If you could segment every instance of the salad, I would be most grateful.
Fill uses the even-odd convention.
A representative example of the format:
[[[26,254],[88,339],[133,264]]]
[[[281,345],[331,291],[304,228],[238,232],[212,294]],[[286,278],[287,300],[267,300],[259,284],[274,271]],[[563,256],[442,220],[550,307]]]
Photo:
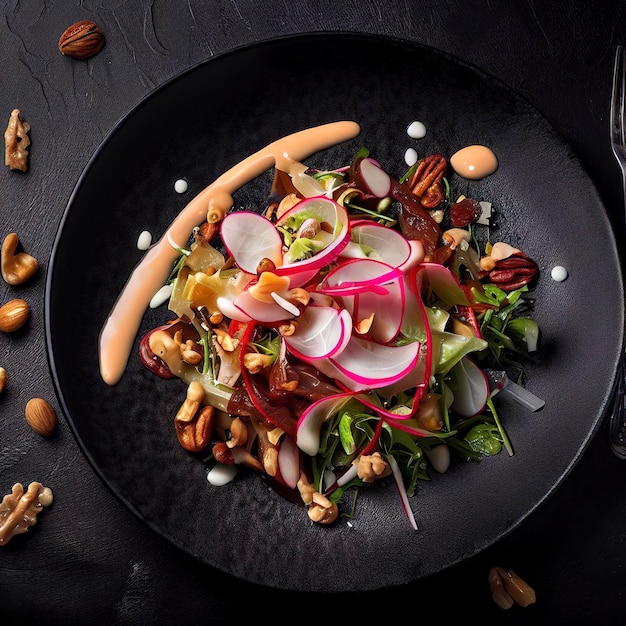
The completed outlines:
[[[181,378],[187,390],[174,422],[180,444],[208,464],[211,483],[227,483],[243,465],[262,476],[281,494],[304,506],[310,519],[323,525],[353,515],[359,494],[379,480],[394,481],[410,525],[417,528],[409,501],[418,484],[457,461],[475,461],[513,449],[495,403],[494,374],[506,375],[520,384],[524,382],[524,364],[538,349],[539,329],[532,317],[532,288],[539,275],[538,265],[520,250],[503,241],[492,242],[486,201],[457,195],[449,182],[450,160],[442,154],[426,155],[396,178],[364,148],[336,169],[314,170],[301,163],[275,167],[266,205],[257,211],[224,209],[210,201],[205,221],[193,229],[185,246],[172,245],[179,255],[170,276],[169,319],[140,339],[140,360],[159,378]]]

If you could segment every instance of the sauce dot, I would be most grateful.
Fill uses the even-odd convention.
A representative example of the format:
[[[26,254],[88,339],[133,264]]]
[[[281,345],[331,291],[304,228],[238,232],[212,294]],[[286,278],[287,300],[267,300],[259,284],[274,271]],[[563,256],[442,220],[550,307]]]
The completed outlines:
[[[559,282],[563,282],[568,277],[568,273],[565,267],[559,265],[552,268],[551,272],[551,276],[554,281]]]
[[[408,148],[405,152],[404,157],[405,162],[409,167],[413,165],[417,162],[418,158],[418,155],[416,150],[412,148]]]
[[[172,293],[173,289],[173,284],[167,284],[160,288],[152,298],[149,304],[150,308],[156,308],[160,306],[167,301],[170,297]]]
[[[150,246],[152,242],[152,237],[151,233],[147,231],[143,231],[139,236],[137,242],[137,248],[140,250],[147,250]]]
[[[488,147],[480,145],[470,145],[456,152],[450,159],[450,164],[459,176],[468,179],[480,179],[495,172],[498,166],[498,161],[496,156]]]
[[[407,132],[408,136],[412,138],[417,139],[423,138],[426,134],[426,129],[425,125],[421,122],[417,121],[413,121],[407,128]]]
[[[238,472],[238,467],[235,465],[216,464],[207,474],[207,479],[210,484],[216,486],[222,486],[228,483],[234,479]]]
[[[180,179],[175,182],[174,187],[175,191],[178,193],[185,193],[188,189],[188,185],[187,181],[183,179]]]

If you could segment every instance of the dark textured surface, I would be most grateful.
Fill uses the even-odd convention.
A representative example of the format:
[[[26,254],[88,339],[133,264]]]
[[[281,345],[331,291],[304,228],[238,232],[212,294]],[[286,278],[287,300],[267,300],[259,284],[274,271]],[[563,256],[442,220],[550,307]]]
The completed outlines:
[[[613,52],[626,33],[625,4],[603,0],[592,5],[585,2],[440,3],[427,1],[415,6],[407,2],[171,2],[95,3],[4,2],[0,34],[0,115],[5,119],[18,106],[33,129],[29,173],[1,171],[0,236],[17,231],[26,249],[43,263],[38,278],[19,288],[0,285],[2,302],[18,295],[30,301],[34,312],[28,327],[15,336],[0,336],[0,363],[9,373],[9,384],[0,398],[0,481],[6,494],[14,483],[38,480],[54,489],[55,502],[31,531],[0,548],[0,615],[3,624],[23,622],[129,624],[209,623],[238,624],[263,618],[280,623],[369,619],[372,605],[391,610],[405,606],[421,615],[433,607],[449,618],[474,617],[490,622],[553,624],[622,623],[626,616],[625,465],[609,453],[603,424],[570,474],[551,497],[511,535],[451,571],[424,580],[360,594],[313,594],[281,591],[241,582],[193,559],[153,533],[107,490],[82,454],[67,423],[62,420],[56,438],[42,441],[23,422],[23,407],[31,396],[47,396],[61,413],[48,369],[43,325],[45,276],[53,243],[66,204],[87,162],[116,122],[152,90],[189,67],[244,44],[304,31],[351,30],[403,37],[445,51],[488,72],[526,98],[567,140],[591,177],[623,241],[619,174],[608,144],[608,109]],[[503,612],[492,603],[486,582],[488,568],[495,564],[515,570],[538,591],[537,605]],[[106,34],[107,44],[100,54],[85,63],[62,57],[55,48],[60,32],[77,19],[95,19]],[[579,323],[581,334],[589,334],[611,286],[598,280],[598,286],[575,294],[580,308],[572,306],[563,328]],[[566,232],[584,234],[571,254],[572,263],[590,263],[600,279],[604,276],[603,241],[585,241],[584,230],[598,228],[593,208]],[[551,209],[573,184],[553,163],[558,175],[546,179],[545,168],[529,169],[546,192],[545,205]],[[245,75],[233,78],[228,98],[245,101],[274,86]],[[350,575],[366,580],[373,566],[369,555],[381,548],[366,541]],[[312,57],[310,62],[326,66],[338,89],[351,88],[349,77],[341,74],[341,60]],[[156,126],[154,143],[139,143],[130,150],[149,150],[157,167],[165,167]],[[581,409],[598,407],[597,390],[584,378],[576,382],[587,391]],[[495,509],[501,497],[511,498],[520,485],[503,483],[490,497]],[[240,533],[226,539],[250,559],[257,553]],[[406,95],[418,103],[425,86],[408,78]],[[128,172],[111,162],[110,177],[123,186]],[[606,369],[609,356],[595,353],[583,355]],[[75,382],[88,398],[95,390],[80,377]],[[85,241],[98,241],[105,233],[87,229]],[[172,109],[171,116],[185,118],[185,102]],[[569,414],[562,414],[564,438],[577,436],[567,429]],[[68,350],[85,351],[81,333]],[[280,603],[287,600],[299,607],[294,614]],[[316,578],[327,576],[323,564],[317,564]],[[75,284],[77,294],[98,280],[88,284]],[[402,546],[389,546],[390,554],[400,554]],[[191,157],[185,168],[201,166]],[[575,354],[579,344],[561,348]],[[277,534],[269,536],[268,546],[278,542]],[[174,521],[181,513],[163,511]],[[469,519],[458,532],[477,523]],[[142,483],[132,486],[141,495]]]

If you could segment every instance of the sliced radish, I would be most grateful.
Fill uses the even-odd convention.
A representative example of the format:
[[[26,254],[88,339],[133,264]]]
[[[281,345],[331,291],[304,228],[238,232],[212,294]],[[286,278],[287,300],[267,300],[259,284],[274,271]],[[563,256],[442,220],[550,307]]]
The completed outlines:
[[[408,261],[412,253],[411,245],[398,231],[370,220],[358,220],[351,223],[351,235],[352,243],[357,245],[361,248],[363,255],[369,258],[382,261],[394,267],[400,267]]]
[[[450,407],[462,417],[467,418],[480,414],[484,409],[490,395],[489,382],[485,373],[473,360],[466,356],[461,359],[450,371],[450,378],[448,386],[454,396]]]
[[[423,262],[425,255],[425,251],[423,243],[419,240],[408,240],[407,242],[410,248],[410,253],[408,259],[402,264],[398,266],[399,270],[406,274],[408,271],[413,269]]]
[[[391,384],[402,378],[409,373],[418,361],[420,344],[416,342],[399,346],[390,346],[359,338],[353,336],[344,350],[335,357],[328,359],[332,364],[342,372],[349,382],[348,387],[355,391],[377,388]]]
[[[282,238],[271,221],[259,214],[248,211],[238,211],[226,215],[221,224],[221,238],[228,251],[233,257],[238,267],[249,274],[256,274],[259,263],[265,258],[271,260],[276,267],[282,265]]]
[[[288,348],[294,355],[303,360],[326,358],[333,356],[344,349],[350,339],[352,324],[352,318],[347,310],[330,307],[311,305],[304,310],[303,314],[299,317],[295,333],[284,338]]]
[[[461,287],[459,282],[455,275],[447,268],[437,263],[427,262],[420,265],[417,269],[417,278],[422,294],[425,290],[431,292],[442,302],[441,307],[447,310],[456,305],[469,306],[470,304],[465,293]],[[429,301],[429,297],[424,298]]]
[[[245,291],[234,298],[232,305],[235,310],[236,317],[229,315],[233,319],[243,322],[253,320],[265,324],[270,324],[292,319],[297,316],[293,312],[287,310],[277,302],[273,301],[270,303],[263,302],[252,296],[248,291]],[[220,300],[218,300],[218,306],[220,306]],[[226,312],[220,308],[225,315]],[[232,314],[233,310],[231,307],[230,311]]]
[[[405,297],[404,278],[399,270],[383,262],[369,259],[351,259],[341,264],[327,276],[323,284],[318,287],[318,291],[332,296],[339,305],[349,310],[356,324],[371,317],[373,322],[365,334],[379,343],[388,343],[397,337],[401,327],[405,308]]]
[[[340,410],[349,401],[353,398],[360,399],[361,396],[350,393],[343,393],[323,398],[313,403],[303,411],[298,421],[297,428],[296,443],[299,449],[311,456],[316,455],[319,450],[320,442],[320,433],[323,424]]]
[[[396,483],[404,510],[410,523],[414,530],[419,530],[412,510],[409,501],[407,492],[404,484],[404,480],[400,469],[395,458],[391,455],[387,455],[387,459],[392,470],[392,474]]]
[[[293,439],[286,435],[280,438],[278,446],[278,468],[281,481],[291,488],[296,488],[300,475],[300,452]]]
[[[321,269],[327,266],[337,258],[350,241],[349,218],[346,209],[331,199],[323,196],[304,199],[283,214],[276,224],[277,227],[285,227],[290,223],[296,226],[300,225],[305,220],[311,218],[323,225],[330,233],[326,232],[320,237],[327,245],[321,250],[309,258],[284,264],[276,269],[275,274],[290,277],[292,287],[297,287],[306,283]],[[326,237],[329,233],[332,237]]]
[[[217,306],[223,315],[232,320],[245,323],[253,321],[253,318],[234,304],[234,298],[222,297],[218,297],[216,301]]]
[[[392,188],[392,178],[381,168],[379,163],[373,159],[366,157],[358,162],[356,166],[363,182],[371,194],[379,198],[387,197],[391,194]]]

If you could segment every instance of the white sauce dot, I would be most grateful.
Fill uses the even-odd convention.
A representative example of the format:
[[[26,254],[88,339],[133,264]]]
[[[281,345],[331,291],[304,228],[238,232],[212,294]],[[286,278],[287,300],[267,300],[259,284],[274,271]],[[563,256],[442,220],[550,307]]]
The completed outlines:
[[[139,236],[137,242],[137,248],[140,250],[147,250],[150,246],[152,242],[152,237],[151,233],[147,231],[143,231]]]
[[[565,267],[559,265],[552,268],[551,272],[551,276],[554,281],[558,282],[562,282],[567,279],[568,273]]]
[[[207,474],[207,481],[214,486],[222,486],[232,481],[238,473],[238,468],[236,465],[216,464]]]
[[[157,292],[152,298],[149,304],[150,308],[156,308],[163,304],[170,298],[173,288],[173,284],[169,284],[160,288]]]
[[[187,181],[183,179],[180,179],[175,182],[174,188],[177,193],[185,193],[188,189],[188,185]]]
[[[418,158],[418,155],[416,150],[412,148],[408,148],[405,152],[404,157],[405,162],[409,167],[413,165],[417,162]]]
[[[419,139],[423,138],[426,134],[426,129],[425,125],[421,122],[417,121],[413,121],[407,128],[407,133],[410,137],[415,139]]]

